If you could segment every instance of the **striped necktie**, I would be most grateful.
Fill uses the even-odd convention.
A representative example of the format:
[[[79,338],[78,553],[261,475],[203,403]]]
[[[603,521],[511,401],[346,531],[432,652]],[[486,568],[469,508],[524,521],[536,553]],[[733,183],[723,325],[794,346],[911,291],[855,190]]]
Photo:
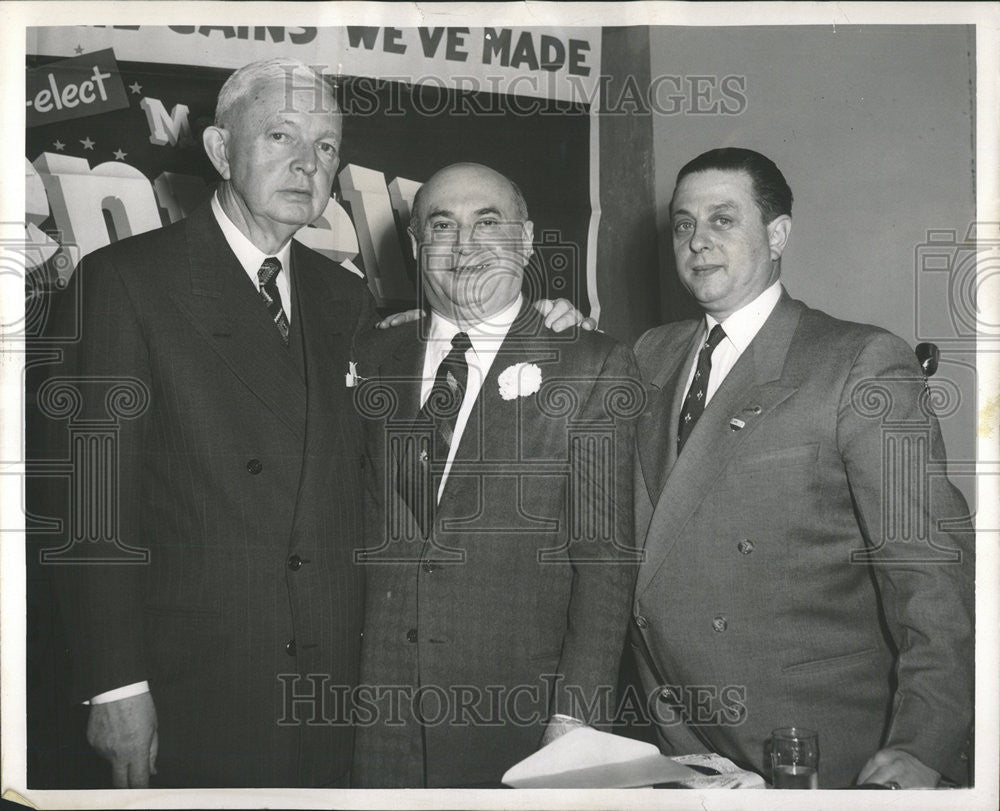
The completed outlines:
[[[276,279],[282,268],[280,261],[275,257],[267,257],[262,264],[257,274],[259,283],[259,292],[276,327],[285,345],[289,344],[289,323],[282,305]]]

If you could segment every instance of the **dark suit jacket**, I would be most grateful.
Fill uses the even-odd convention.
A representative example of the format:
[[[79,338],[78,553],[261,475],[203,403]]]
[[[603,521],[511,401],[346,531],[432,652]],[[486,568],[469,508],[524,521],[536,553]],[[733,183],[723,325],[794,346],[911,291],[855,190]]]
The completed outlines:
[[[641,443],[636,490],[637,535],[644,539],[646,556],[637,580],[633,640],[646,688],[666,686],[659,743],[667,754],[712,749],[749,768],[761,769],[764,742],[774,727],[800,725],[820,732],[820,787],[850,785],[863,763],[882,746],[900,747],[947,776],[959,777],[964,766],[957,760],[970,729],[972,708],[974,543],[967,520],[945,529],[938,521],[968,516],[967,505],[938,466],[930,477],[922,466],[944,460],[943,442],[913,351],[898,338],[874,326],[838,321],[785,295],[713,397],[678,458],[676,451],[677,420],[703,320],[656,327],[641,337],[635,349],[651,397],[638,434],[656,439]]]
[[[92,381],[83,385],[82,415],[106,416],[105,394],[116,379],[130,378],[149,394],[149,407],[137,418],[119,420],[119,536],[124,543],[149,552],[149,565],[94,564],[57,567],[65,617],[76,658],[74,701],[148,678],[159,719],[159,772],[165,785],[318,786],[345,778],[351,755],[351,730],[345,725],[303,723],[330,711],[303,701],[291,706],[285,696],[313,693],[315,678],[327,684],[353,685],[357,676],[364,575],[350,555],[361,539],[360,442],[352,399],[344,381],[356,332],[370,327],[373,307],[364,281],[296,242],[291,243],[292,346],[284,346],[256,290],[233,255],[207,203],[179,223],[111,245],[84,258],[72,282],[82,286],[82,339],[69,350],[68,372]]]
[[[582,333],[573,341],[545,330],[534,309],[523,309],[490,368],[470,417],[426,542],[394,485],[397,439],[413,433],[412,421],[418,410],[424,349],[417,324],[377,334],[376,341],[362,357],[384,359],[367,365],[372,391],[359,393],[366,424],[366,446],[371,462],[368,489],[368,590],[361,684],[375,694],[380,687],[397,684],[410,691],[402,700],[402,725],[392,725],[388,700],[368,702],[375,709],[359,727],[354,775],[359,786],[432,787],[498,783],[506,769],[535,750],[550,712],[588,716],[578,698],[606,715],[613,695],[635,573],[631,508],[632,424],[642,397],[631,352],[602,334]],[[502,400],[497,379],[507,367],[519,362],[537,363],[544,380],[538,394]],[[418,687],[425,698],[423,731],[410,712],[409,698]]]

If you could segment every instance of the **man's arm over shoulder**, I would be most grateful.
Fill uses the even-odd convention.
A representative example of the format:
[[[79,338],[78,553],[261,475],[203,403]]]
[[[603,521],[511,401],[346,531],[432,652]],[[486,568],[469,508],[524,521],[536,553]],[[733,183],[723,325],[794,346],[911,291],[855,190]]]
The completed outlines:
[[[871,560],[890,631],[898,648],[897,686],[885,747],[910,753],[925,765],[961,783],[964,767],[959,757],[970,731],[973,705],[974,644],[973,633],[974,587],[974,537],[965,500],[944,474],[945,453],[939,425],[911,347],[886,331],[874,330],[862,344],[842,393],[838,416],[838,442],[869,553],[861,558]],[[917,430],[907,435],[928,450],[926,455],[896,455],[902,445],[891,443],[894,425]],[[907,527],[912,537],[901,537]]]

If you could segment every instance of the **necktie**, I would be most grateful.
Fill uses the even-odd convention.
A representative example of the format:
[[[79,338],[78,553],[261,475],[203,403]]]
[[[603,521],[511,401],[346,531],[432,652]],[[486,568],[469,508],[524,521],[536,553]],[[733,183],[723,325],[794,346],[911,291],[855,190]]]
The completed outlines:
[[[468,335],[462,331],[452,338],[451,349],[439,365],[433,385],[426,401],[419,411],[413,436],[406,442],[398,473],[397,490],[420,525],[424,538],[429,537],[437,491],[432,472],[432,464],[440,471],[444,469],[454,437],[457,418],[464,396],[468,378],[468,366],[465,355],[472,345]],[[420,434],[419,427],[428,423],[434,424],[433,438]]]
[[[276,279],[282,269],[280,261],[274,257],[267,257],[258,271],[259,292],[276,327],[283,341],[287,345],[289,341],[289,323],[286,315],[282,307],[280,295],[278,291]]]
[[[695,374],[684,401],[680,418],[678,434],[678,454],[680,452],[698,420],[704,411],[707,387],[711,368],[711,360],[714,349],[724,338],[725,334],[721,324],[716,324],[712,329],[706,341],[699,352]]]
[[[453,440],[458,414],[463,400],[468,378],[468,366],[465,354],[472,345],[468,333],[460,332],[452,338],[451,349],[438,367],[434,383],[426,401],[420,411],[420,418],[424,420],[428,419],[434,422],[443,445],[435,448],[437,452],[443,451],[442,462],[446,460]]]

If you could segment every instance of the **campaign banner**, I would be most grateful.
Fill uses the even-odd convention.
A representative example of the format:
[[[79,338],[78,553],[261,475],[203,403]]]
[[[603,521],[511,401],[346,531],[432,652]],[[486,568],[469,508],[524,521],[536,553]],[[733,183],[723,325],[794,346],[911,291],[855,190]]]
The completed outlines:
[[[525,281],[528,296],[564,296],[586,311],[594,308],[597,293],[588,289],[595,253],[597,151],[594,78],[598,75],[600,32],[493,29],[366,29],[155,26],[103,28],[90,26],[30,29],[28,64],[36,119],[26,133],[27,220],[39,276],[66,280],[80,257],[111,242],[180,220],[210,194],[218,178],[201,145],[202,132],[212,124],[218,90],[236,67],[264,57],[291,55],[330,74],[345,116],[342,158],[330,200],[322,216],[295,236],[299,241],[365,276],[380,307],[390,310],[416,304],[416,266],[406,231],[415,190],[437,169],[460,160],[486,164],[512,178],[525,194],[536,237],[536,250]],[[112,72],[119,91],[98,107],[67,107],[39,112],[37,104],[49,75],[61,94],[71,75],[80,80],[78,99],[88,77]]]
[[[26,125],[30,127],[121,109],[129,105],[112,48],[91,54],[52,62],[42,68],[27,71],[26,84]]]

